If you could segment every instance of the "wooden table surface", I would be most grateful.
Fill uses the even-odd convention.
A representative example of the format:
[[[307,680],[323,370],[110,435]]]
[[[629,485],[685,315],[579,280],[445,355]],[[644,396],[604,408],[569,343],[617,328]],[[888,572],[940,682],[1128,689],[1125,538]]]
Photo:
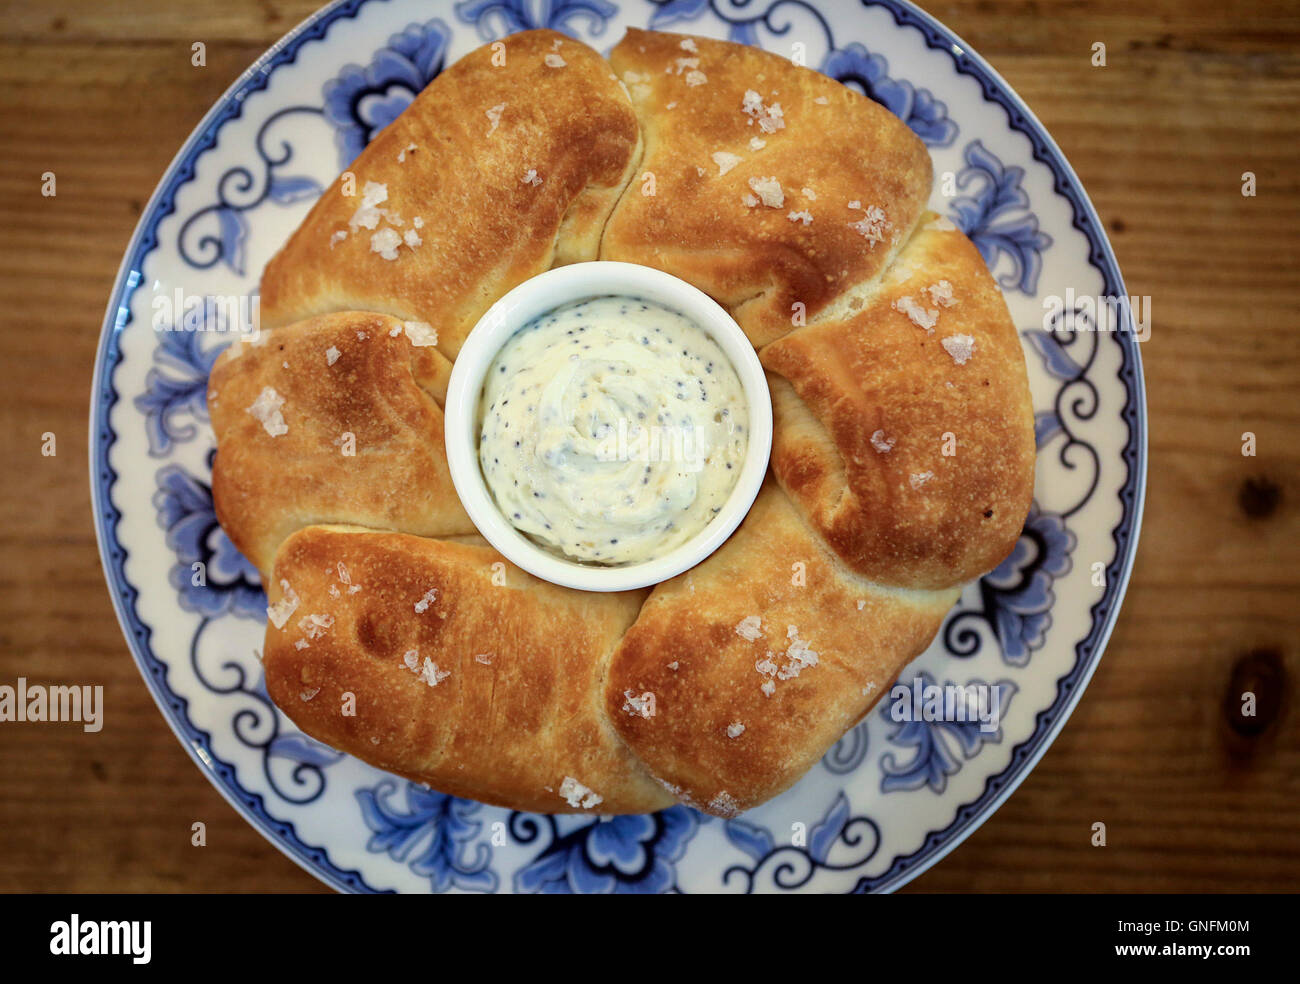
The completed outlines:
[[[1137,568],[1106,656],[1069,724],[1022,787],[981,829],[908,891],[1254,891],[1300,889],[1300,731],[1295,696],[1300,667],[1300,399],[1300,4],[1265,0],[1235,6],[1206,0],[1091,0],[1087,2],[936,0],[928,8],[989,59],[1036,112],[1073,162],[1110,232],[1130,293],[1153,297],[1153,330],[1143,349],[1150,414],[1150,477]],[[274,849],[228,805],[192,764],[146,692],[119,630],[100,569],[89,509],[86,425],[93,357],[109,289],[141,208],[190,129],[246,65],[314,8],[313,0],[52,0],[37,2],[0,2],[0,319],[0,682],[103,683],[110,725],[94,735],[66,726],[0,723],[0,891],[323,891],[322,886]],[[1233,694],[1259,692],[1259,716],[1240,722]],[[190,847],[191,823],[207,823],[207,847]],[[1090,846],[1091,824],[1107,823],[1108,847]],[[207,44],[207,67],[191,67],[190,44]],[[57,198],[39,194],[44,171],[57,173]],[[1257,197],[1240,194],[1245,170],[1257,174]],[[1241,455],[1242,432],[1257,434],[1257,456]],[[39,453],[44,432],[57,434],[57,456]],[[1096,40],[1108,47],[1104,69],[1089,62]]]

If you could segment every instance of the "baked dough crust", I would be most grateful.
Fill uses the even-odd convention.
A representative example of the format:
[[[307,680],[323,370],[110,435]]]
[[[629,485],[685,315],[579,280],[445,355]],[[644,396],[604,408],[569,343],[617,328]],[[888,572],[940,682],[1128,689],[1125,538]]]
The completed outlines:
[[[890,111],[828,77],[772,53],[744,45],[634,29],[612,50],[610,61],[629,90],[643,127],[645,149],[637,183],[621,198],[604,233],[601,257],[653,266],[694,284],[726,306],[757,347],[790,332],[799,318],[813,319],[833,304],[869,288],[910,234],[930,193],[933,166],[922,142]],[[765,205],[749,181],[775,178],[780,188],[780,206]],[[751,112],[745,112],[747,91],[761,98],[761,110],[750,97]],[[715,161],[714,154],[731,154],[736,161]],[[790,216],[802,212],[812,217],[808,223]],[[874,224],[867,214],[872,208],[881,210]],[[759,150],[750,148],[754,138],[766,142]]]
[[[258,344],[237,343],[220,356],[210,378],[209,409],[218,447],[213,466],[213,494],[218,519],[241,552],[266,576],[271,570],[277,547],[295,530],[311,524],[340,522],[429,536],[451,536],[477,532],[454,490],[446,457],[443,409],[450,363],[431,346],[414,346],[400,321],[377,313],[344,312],[311,318],[260,337]],[[288,431],[275,437],[248,409],[269,386],[283,402],[280,411]],[[355,454],[344,454],[350,438]]]
[[[769,481],[737,531],[719,550],[687,573],[657,586],[615,652],[606,684],[605,711],[638,759],[681,800],[716,815],[733,816],[783,791],[813,766],[850,726],[862,718],[908,662],[926,648],[960,591],[956,588],[933,592],[904,592],[880,587],[850,572],[805,523],[777,485]],[[654,717],[627,712],[626,696],[655,693]],[[742,632],[744,619],[758,619],[761,635],[752,639]]]
[[[674,802],[618,739],[602,705],[602,682],[611,653],[635,618],[646,592],[594,593],[567,590],[537,579],[508,564],[489,547],[342,527],[312,527],[294,534],[279,551],[268,596],[274,607],[291,591],[298,603],[281,628],[269,624],[263,657],[268,695],[308,734],[390,771],[454,795],[528,811],[620,813],[652,811]],[[560,791],[570,777],[603,798],[599,804],[571,806]],[[426,657],[438,666],[431,686],[423,672]],[[419,673],[407,667],[406,653],[414,651]],[[325,616],[327,628],[312,620],[311,615]]]
[[[759,351],[768,372],[774,412],[773,472],[816,530],[853,570],[882,584],[933,590],[970,580],[995,567],[1015,546],[1032,498],[1035,454],[1032,408],[1023,351],[1004,302],[974,245],[952,224],[932,213],[856,315],[808,325]],[[967,339],[974,348],[959,365]]]
[[[639,128],[627,96],[598,52],[557,32],[542,30],[509,35],[495,56],[492,44],[473,51],[438,75],[395,122],[383,130],[323,195],[266,269],[262,280],[261,324],[273,329],[313,315],[344,310],[369,310],[430,324],[438,333],[440,351],[453,359],[469,330],[494,301],[519,283],[558,264],[596,259],[600,234],[640,155]],[[385,186],[386,195],[375,229],[351,225],[369,183]],[[395,260],[374,251],[373,236],[387,228],[419,236],[419,246],[398,245]]]

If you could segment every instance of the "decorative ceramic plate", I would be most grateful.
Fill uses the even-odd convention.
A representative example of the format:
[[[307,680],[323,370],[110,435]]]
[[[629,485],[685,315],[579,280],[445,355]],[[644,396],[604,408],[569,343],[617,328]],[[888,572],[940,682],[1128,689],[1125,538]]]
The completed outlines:
[[[91,472],[98,537],[106,575],[126,637],[159,706],[198,766],[239,812],[281,850],[332,887],[354,891],[701,892],[893,890],[926,869],[969,835],[1022,782],[1064,723],[1094,671],[1118,613],[1135,550],[1145,482],[1146,422],[1137,337],[1132,330],[1099,331],[1079,298],[1124,297],[1125,289],[1101,224],[1069,164],[1029,110],[990,67],[936,21],[907,3],[792,0],[343,0],[326,8],[284,38],[238,80],[186,141],[153,196],[128,247],[109,305],[97,358],[92,404]],[[232,309],[213,299],[254,296],[262,268],[327,185],[440,70],[476,46],[512,31],[543,26],[564,31],[607,52],[631,25],[727,38],[777,51],[855,87],[900,116],[931,149],[937,179],[931,206],[957,223],[976,243],[1003,291],[1025,342],[1039,450],[1035,501],[1017,548],[997,570],[966,589],[930,648],[903,674],[906,680],[996,686],[1003,703],[997,731],[974,722],[894,721],[888,696],[789,792],[729,822],[677,806],[654,815],[599,819],[515,813],[444,795],[392,777],[304,736],[269,702],[259,660],[266,606],[257,574],[216,522],[209,484],[214,441],[205,405],[206,382]]]

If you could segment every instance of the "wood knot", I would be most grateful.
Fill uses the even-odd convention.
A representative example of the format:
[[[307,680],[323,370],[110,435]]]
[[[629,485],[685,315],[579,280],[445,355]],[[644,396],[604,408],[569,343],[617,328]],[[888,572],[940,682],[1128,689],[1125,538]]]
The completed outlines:
[[[1281,715],[1288,683],[1285,665],[1281,652],[1275,648],[1256,648],[1242,655],[1234,663],[1224,698],[1223,709],[1228,725],[1235,734],[1248,738],[1255,738],[1264,733]]]
[[[1256,519],[1267,518],[1277,510],[1282,498],[1282,488],[1266,476],[1253,476],[1244,480],[1238,492],[1238,503],[1240,508],[1248,517]]]

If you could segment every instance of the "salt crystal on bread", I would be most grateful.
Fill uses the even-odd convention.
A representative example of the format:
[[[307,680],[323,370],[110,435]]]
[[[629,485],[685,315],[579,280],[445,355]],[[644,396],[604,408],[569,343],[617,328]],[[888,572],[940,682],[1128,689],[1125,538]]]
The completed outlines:
[[[725,175],[742,161],[741,157],[735,154],[723,151],[714,152],[711,157],[720,170],[718,176]]]
[[[942,339],[941,344],[957,365],[965,365],[973,356],[975,345],[975,340],[972,336],[965,334],[956,334]]]
[[[285,400],[273,387],[264,387],[255,401],[247,408],[247,412],[260,422],[267,433],[272,437],[277,437],[289,432],[283,417],[282,410]]]
[[[784,205],[784,193],[778,180],[774,177],[752,177],[747,180],[749,186],[766,207],[779,208]]]
[[[282,599],[267,609],[268,618],[276,629],[282,629],[299,605],[299,597],[286,579],[281,579],[279,583],[282,591]]]
[[[601,796],[574,778],[566,776],[559,789],[559,795],[573,808],[591,809],[604,801]]]

